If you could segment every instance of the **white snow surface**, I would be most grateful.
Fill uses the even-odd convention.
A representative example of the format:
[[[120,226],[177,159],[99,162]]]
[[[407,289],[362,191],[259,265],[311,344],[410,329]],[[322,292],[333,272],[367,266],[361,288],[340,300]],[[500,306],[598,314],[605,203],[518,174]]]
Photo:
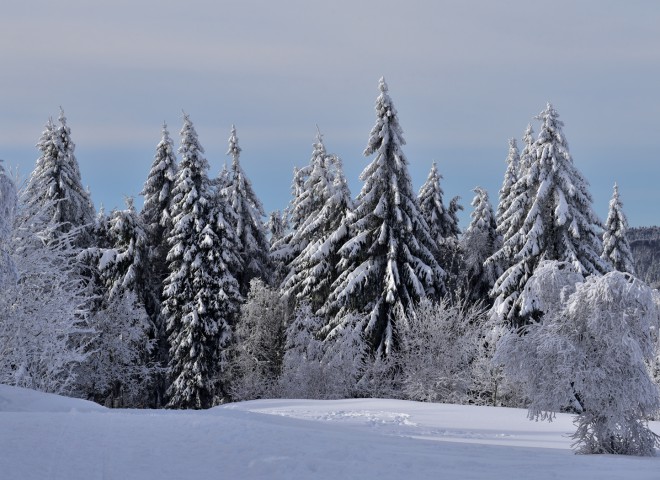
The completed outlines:
[[[551,423],[527,421],[525,410],[423,403],[396,400],[364,399],[325,401],[295,400],[262,400],[224,405],[207,411],[140,410],[110,410],[89,402],[0,385],[0,479],[52,479],[294,479],[490,479],[660,479],[660,458],[641,458],[603,455],[581,456],[571,452],[569,435],[573,430],[571,415],[560,415]],[[652,422],[653,431],[660,432],[660,423]]]

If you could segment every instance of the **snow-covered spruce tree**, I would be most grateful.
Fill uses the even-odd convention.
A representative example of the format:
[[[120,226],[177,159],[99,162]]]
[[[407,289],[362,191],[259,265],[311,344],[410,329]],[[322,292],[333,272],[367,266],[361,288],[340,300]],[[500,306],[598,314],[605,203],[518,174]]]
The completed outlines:
[[[223,190],[223,195],[230,204],[236,214],[235,230],[240,242],[240,254],[244,268],[237,275],[241,293],[245,296],[249,288],[251,278],[259,278],[268,282],[271,275],[271,267],[269,257],[269,245],[263,224],[264,210],[262,205],[255,193],[250,182],[240,164],[240,149],[235,127],[232,126],[227,155],[232,156],[232,165]]]
[[[440,186],[440,181],[443,177],[438,172],[436,162],[433,162],[427,179],[420,189],[418,196],[418,200],[421,212],[429,228],[430,234],[438,248],[438,262],[445,271],[451,272],[452,260],[455,257],[457,238],[460,233],[455,212],[451,213],[445,206],[443,202],[443,196],[444,192]]]
[[[135,210],[133,198],[128,197],[126,201],[126,210],[114,210],[109,217],[108,233],[113,247],[100,250],[99,269],[105,284],[108,298],[112,298],[127,290],[133,290],[143,303],[148,295],[146,281],[151,271],[151,266],[148,256],[149,249],[148,236],[145,226]]]
[[[167,253],[169,249],[166,237],[172,226],[172,216],[170,211],[171,195],[177,172],[177,166],[173,143],[169,135],[165,122],[162,129],[162,137],[156,148],[153,162],[146,181],[140,194],[144,199],[144,204],[140,214],[140,219],[144,226],[150,248],[148,254],[148,261],[150,265],[149,286],[152,296],[152,300],[144,303],[151,318],[158,316],[160,309],[160,299],[162,292],[162,284],[167,275]]]
[[[280,241],[285,235],[288,229],[287,221],[285,217],[280,210],[275,210],[270,213],[268,219],[266,226],[270,236],[270,243],[273,244]]]
[[[499,249],[501,240],[497,232],[495,216],[486,190],[477,186],[474,190],[476,194],[471,204],[475,208],[471,214],[471,220],[461,240],[463,259],[462,285],[470,300],[474,302],[482,301],[488,303],[488,295],[495,282],[502,273],[496,264],[484,263],[495,251]]]
[[[14,227],[14,222],[16,214],[18,199],[16,188],[14,182],[8,177],[0,159],[0,292],[7,286],[11,286],[17,279],[17,275],[15,266],[10,254],[10,246],[9,244]]]
[[[146,294],[143,299],[146,311],[155,328],[153,335],[156,342],[153,353],[153,359],[162,365],[166,365],[169,347],[166,336],[166,327],[165,322],[161,314],[162,306],[163,285],[168,273],[167,255],[170,247],[167,241],[167,237],[172,228],[172,218],[170,207],[172,196],[172,191],[178,168],[173,142],[165,123],[162,128],[162,137],[156,148],[153,162],[141,193],[144,199],[144,204],[139,216],[144,226],[149,247],[147,254],[147,258],[149,266],[149,274],[145,279]],[[156,397],[153,405],[160,406],[166,389],[166,382],[162,375],[154,392]]]
[[[509,149],[506,161],[507,167],[504,176],[502,186],[499,191],[499,201],[496,214],[496,223],[500,225],[505,214],[509,209],[513,201],[512,192],[514,191],[513,188],[519,177],[520,167],[520,157],[515,137],[509,140]]]
[[[134,207],[132,198],[128,198],[126,210],[114,210],[107,219],[100,217],[97,229],[97,240],[105,239],[107,243],[84,250],[78,257],[88,264],[93,278],[95,296],[89,322],[97,333],[90,347],[91,352],[88,361],[81,366],[80,377],[88,396],[108,406],[135,407],[148,405],[150,389],[158,369],[150,357],[154,347],[154,327],[145,309],[145,300],[151,297],[147,280],[149,267],[147,233]]]
[[[327,154],[322,140],[322,136],[319,131],[310,163],[311,171],[305,181],[298,203],[305,211],[309,212],[307,217],[293,234],[292,243],[307,244],[299,255],[291,261],[289,274],[282,285],[283,292],[296,303],[307,302],[315,313],[323,306],[331,290],[331,285],[339,277],[338,263],[341,258],[337,250],[347,241],[348,232],[346,220],[352,206],[352,202],[340,159],[334,155]]]
[[[289,227],[284,235],[280,238],[271,242],[270,257],[275,267],[274,284],[280,285],[288,275],[291,263],[302,251],[307,245],[307,239],[303,237],[295,237],[296,232],[309,216],[311,212],[309,209],[309,203],[303,201],[304,184],[311,171],[311,164],[301,168],[294,167],[291,189],[292,197],[287,208],[284,215],[285,223]]]
[[[80,228],[77,243],[82,246],[88,246],[93,242],[88,232],[80,227],[91,226],[95,218],[95,211],[90,196],[82,185],[79,166],[74,154],[75,147],[70,135],[70,129],[67,125],[63,110],[61,109],[57,128],[50,119],[36,147],[42,152],[36,163],[27,187],[28,208],[38,212],[43,206],[48,205],[50,212],[49,223],[60,225],[61,231],[68,231],[74,228]]]
[[[601,276],[591,275],[582,283],[574,283],[583,276],[568,263],[544,262],[528,282],[524,294],[526,307],[539,312],[538,321],[527,325],[523,337],[511,331],[499,346],[496,361],[502,361],[507,375],[521,384],[530,400],[529,415],[532,419],[552,419],[555,413],[570,407],[577,413],[576,421],[577,429],[573,436],[577,453],[600,453],[654,456],[659,437],[647,428],[646,421],[660,409],[660,395],[647,366],[655,354],[655,345],[651,337],[660,317],[652,288],[628,274],[616,271]]]
[[[502,247],[489,258],[486,263],[504,272],[515,263],[514,258],[517,252],[515,248],[515,242],[512,243],[508,241],[522,229],[527,213],[530,209],[533,200],[532,193],[534,184],[527,184],[532,180],[529,175],[533,157],[533,129],[530,123],[524,134],[523,140],[525,145],[522,152],[519,156],[516,148],[514,149],[512,144],[515,140],[510,140],[510,147],[507,159],[507,168],[505,174],[496,216],[497,231],[502,240]]]
[[[255,278],[250,281],[250,289],[245,303],[241,305],[239,319],[236,325],[230,358],[229,380],[231,397],[234,401],[241,401],[275,396],[275,389],[281,370],[285,340],[286,306],[277,290],[271,288],[259,279]]]
[[[539,116],[543,123],[538,139],[534,142],[530,166],[516,184],[524,182],[526,187],[520,189],[519,198],[514,199],[509,210],[515,209],[522,220],[520,227],[504,234],[503,246],[488,260],[498,262],[511,258],[511,264],[497,280],[491,293],[495,303],[490,313],[518,328],[529,320],[520,315],[519,295],[541,260],[556,260],[569,262],[583,275],[606,272],[608,266],[599,256],[602,249],[599,233],[601,223],[592,208],[592,198],[588,190],[588,183],[575,166],[568,150],[568,145],[561,129],[563,125],[551,104]]]
[[[171,209],[173,224],[168,240],[171,248],[168,255],[169,275],[165,282],[162,314],[165,318],[170,346],[169,370],[171,384],[168,390],[169,400],[168,406],[172,408],[207,408],[226,393],[217,378],[224,365],[224,351],[231,337],[230,326],[237,312],[240,299],[237,282],[231,273],[235,264],[239,262],[233,230],[225,220],[221,209],[212,207],[209,195],[207,171],[208,165],[193,125],[188,116],[184,114],[184,125],[181,132],[181,160],[172,192]]]
[[[361,174],[361,180],[365,182],[356,202],[356,206],[348,221],[350,239],[339,249],[342,256],[339,268],[342,273],[335,283],[324,310],[340,320],[346,312],[354,311],[369,314],[366,333],[370,346],[377,355],[389,355],[396,347],[396,321],[406,316],[413,303],[427,296],[435,297],[444,293],[444,272],[436,261],[436,248],[426,223],[420,212],[407,169],[408,162],[400,146],[405,144],[396,111],[389,96],[386,82],[381,78],[379,86],[381,93],[376,102],[377,121],[371,132],[365,155],[375,154],[375,158]]]
[[[628,223],[619,194],[618,186],[615,183],[612,197],[609,204],[608,216],[606,221],[603,239],[603,248],[602,259],[611,264],[615,270],[635,274],[634,262],[627,237]]]
[[[448,225],[448,236],[457,240],[461,232],[459,225],[460,222],[458,216],[458,212],[464,210],[464,207],[460,204],[461,196],[456,196],[451,199],[448,209],[449,219],[450,217],[451,221]]]

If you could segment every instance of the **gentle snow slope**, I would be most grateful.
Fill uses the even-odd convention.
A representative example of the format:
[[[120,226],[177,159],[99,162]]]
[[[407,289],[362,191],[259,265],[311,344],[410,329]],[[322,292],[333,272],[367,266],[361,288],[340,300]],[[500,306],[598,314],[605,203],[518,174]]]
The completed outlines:
[[[371,399],[332,401],[270,400],[231,404],[206,411],[168,411],[108,410],[92,403],[0,385],[0,479],[11,479],[243,479],[256,478],[279,479],[390,479],[455,478],[522,479],[569,478],[590,479],[660,479],[660,458],[638,458],[607,456],[576,456],[570,450],[571,416],[561,415],[552,424],[527,421],[524,410],[461,406]],[[652,426],[660,432],[660,423]]]

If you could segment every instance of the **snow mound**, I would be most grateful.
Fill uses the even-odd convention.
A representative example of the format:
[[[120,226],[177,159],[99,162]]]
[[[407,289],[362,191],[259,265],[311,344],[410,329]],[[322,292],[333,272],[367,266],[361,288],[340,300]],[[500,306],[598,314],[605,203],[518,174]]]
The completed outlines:
[[[423,403],[396,400],[366,399],[322,401],[298,400],[262,400],[230,404],[203,411],[177,410],[135,410],[107,409],[89,402],[0,385],[0,479],[41,480],[137,479],[142,480],[170,480],[220,478],[248,480],[333,480],[344,478],[367,480],[429,479],[434,478],[508,480],[512,479],[617,480],[658,480],[660,468],[660,458],[627,458],[608,455],[576,455],[571,451],[569,434],[574,428],[571,415],[559,415],[554,423],[528,422],[525,410]],[[653,431],[660,432],[660,424],[652,422]],[[98,411],[102,414],[78,414]]]
[[[46,413],[79,412],[107,411],[109,410],[93,402],[80,399],[64,397],[58,395],[45,393],[27,389],[0,384],[0,413],[7,412],[41,412]]]

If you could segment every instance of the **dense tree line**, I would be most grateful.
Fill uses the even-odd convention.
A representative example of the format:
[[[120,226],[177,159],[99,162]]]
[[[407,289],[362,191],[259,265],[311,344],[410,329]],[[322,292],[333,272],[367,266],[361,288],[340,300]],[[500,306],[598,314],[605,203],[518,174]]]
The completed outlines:
[[[587,182],[573,162],[557,111],[549,104],[541,113],[539,135],[528,125],[519,151],[516,139],[511,139],[496,209],[483,188],[475,187],[469,226],[461,233],[456,212],[463,209],[457,196],[446,204],[438,165],[433,162],[427,179],[416,194],[409,175],[403,132],[386,83],[380,79],[375,121],[363,155],[373,158],[360,176],[364,186],[354,199],[350,193],[339,156],[329,153],[319,130],[308,165],[294,169],[291,201],[286,209],[267,216],[242,166],[236,127],[231,129],[227,154],[233,162],[215,178],[208,178],[209,165],[191,119],[185,114],[177,153],[165,124],[142,193],[145,204],[139,213],[130,198],[125,209],[96,213],[81,178],[70,130],[62,112],[56,124],[50,119],[37,145],[40,155],[28,183],[18,189],[0,165],[0,382],[89,398],[110,406],[206,408],[225,401],[280,396],[319,398],[382,396],[418,400],[530,407],[530,415],[545,418],[562,409],[579,414],[577,438],[581,451],[648,454],[657,441],[643,423],[660,407],[651,371],[659,372],[653,342],[658,322],[659,295],[634,276],[634,262],[619,190],[616,185],[605,224],[594,213]],[[610,404],[597,378],[609,378]],[[624,337],[632,352],[611,343]]]

